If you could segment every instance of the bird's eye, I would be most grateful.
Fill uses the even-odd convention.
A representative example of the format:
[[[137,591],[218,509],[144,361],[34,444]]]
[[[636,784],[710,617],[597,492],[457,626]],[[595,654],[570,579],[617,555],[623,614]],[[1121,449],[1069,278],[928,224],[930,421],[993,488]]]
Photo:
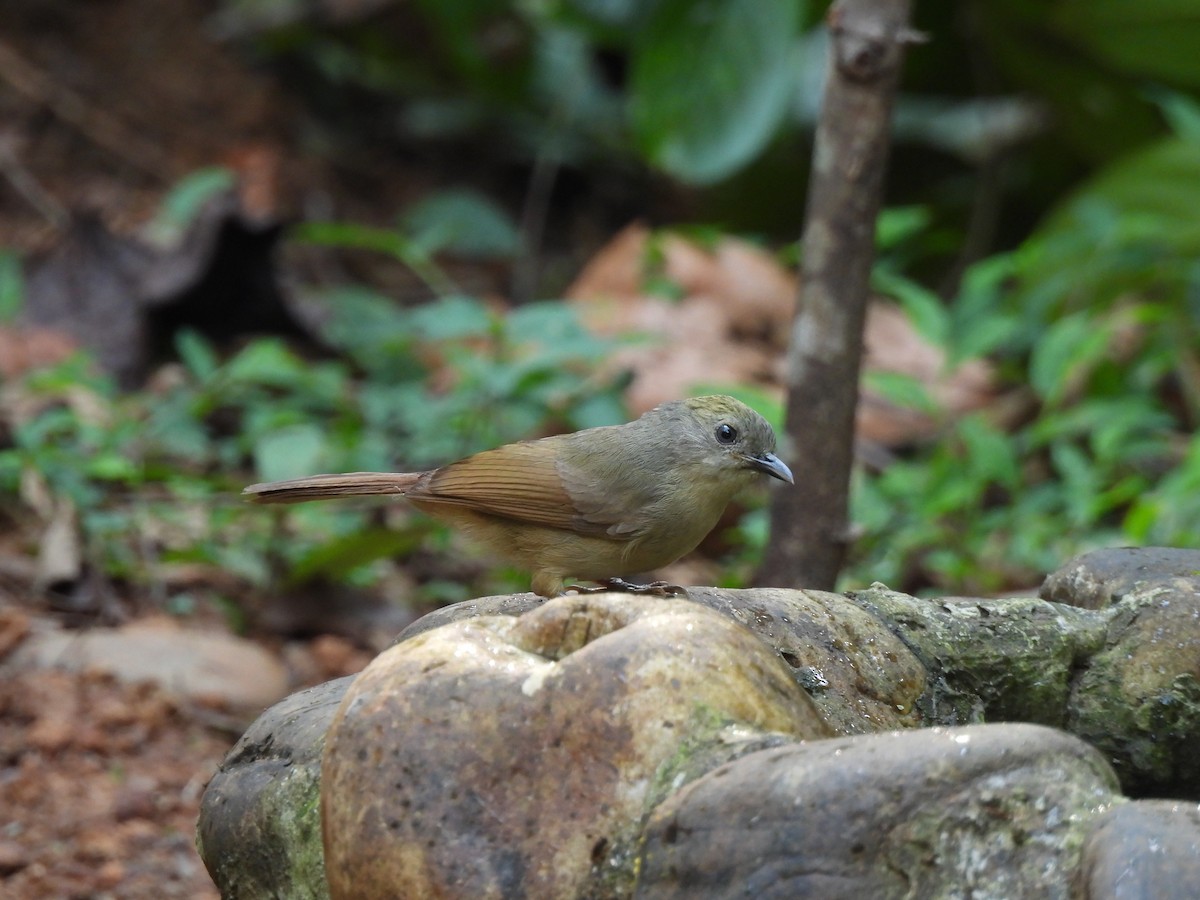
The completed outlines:
[[[737,430],[732,426],[726,423],[722,423],[715,429],[715,436],[719,443],[727,445],[736,441],[738,434]]]

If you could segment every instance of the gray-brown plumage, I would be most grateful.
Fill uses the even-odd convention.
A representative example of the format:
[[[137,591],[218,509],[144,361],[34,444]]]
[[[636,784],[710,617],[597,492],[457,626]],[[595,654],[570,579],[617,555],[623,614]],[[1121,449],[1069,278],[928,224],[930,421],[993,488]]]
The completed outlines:
[[[633,422],[505,445],[429,471],[413,473],[356,473],[316,476],[248,486],[243,493],[257,503],[287,503],[361,495],[399,495],[427,513],[462,528],[503,557],[533,572],[532,590],[544,597],[560,594],[568,577],[600,581],[665,566],[693,549],[716,524],[732,496],[762,473],[792,483],[792,472],[774,455],[775,435],[766,420],[732,397],[718,395],[664,403]]]

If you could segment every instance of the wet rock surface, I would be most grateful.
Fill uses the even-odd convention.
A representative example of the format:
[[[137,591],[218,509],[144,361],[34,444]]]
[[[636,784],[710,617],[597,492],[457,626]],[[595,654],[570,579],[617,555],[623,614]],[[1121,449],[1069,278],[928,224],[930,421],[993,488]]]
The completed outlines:
[[[148,620],[116,628],[97,628],[84,632],[53,629],[34,631],[5,661],[6,671],[59,668],[79,672],[106,673],[126,683],[154,682],[173,695],[235,709],[260,709],[286,696],[289,678],[286,669],[274,655],[252,641],[222,632],[205,633],[185,630],[169,620]]]
[[[1070,898],[1079,854],[1091,819],[1115,800],[1117,781],[1101,757],[1084,743],[1061,732],[1036,726],[1013,725],[921,730],[808,743],[759,752],[724,765],[681,789],[656,809],[645,831],[637,896],[648,898],[699,898],[741,896],[768,898],[819,897],[828,900],[919,897],[1017,897]]]
[[[404,640],[380,656],[353,683],[329,732],[321,787],[329,878],[332,897],[393,897],[401,884],[410,896],[627,896],[636,875],[631,865],[642,814],[673,789],[727,759],[771,743],[828,736],[831,732],[783,663],[749,632],[727,618],[692,603],[611,595],[554,599],[520,617],[488,616],[455,622]]]
[[[1084,846],[1082,868],[1084,895],[1088,900],[1188,900],[1200,894],[1200,809],[1196,804],[1161,800],[1133,802],[1115,807],[1096,821]]]
[[[1200,740],[1194,686],[1200,670],[1200,602],[1174,557],[1162,581],[1145,580],[1161,555],[1150,554],[1139,576],[1097,609],[1036,599],[913,598],[879,586],[846,595],[799,591],[690,589],[688,599],[611,595],[540,600],[529,595],[485,598],[439,611],[415,623],[348,688],[337,713],[299,705],[256,728],[254,745],[288,744],[308,775],[303,792],[288,797],[252,786],[243,791],[242,821],[256,803],[271,811],[323,809],[324,849],[333,896],[592,897],[728,895],[1066,897],[1156,897],[1161,884],[1193,884],[1200,772],[1191,750]],[[218,832],[241,821],[206,799],[202,847],[209,867]],[[313,845],[310,828],[305,851],[275,849],[281,830],[260,838],[279,859],[304,856]],[[1192,798],[1192,802],[1128,801],[1118,790],[1114,769],[1126,793]],[[222,767],[227,778],[254,758],[245,754]]]
[[[1093,551],[1076,557],[1047,577],[1039,593],[1043,599],[1089,609],[1101,609],[1118,601],[1127,594],[1138,589],[1170,586],[1178,590],[1200,590],[1200,550],[1158,547],[1142,548],[1115,548]]]
[[[330,724],[353,678],[348,676],[296,693],[267,710],[246,732],[230,752],[204,792],[197,828],[197,846],[222,897],[253,898],[284,897],[311,900],[328,897],[324,868],[319,801],[321,757]]]

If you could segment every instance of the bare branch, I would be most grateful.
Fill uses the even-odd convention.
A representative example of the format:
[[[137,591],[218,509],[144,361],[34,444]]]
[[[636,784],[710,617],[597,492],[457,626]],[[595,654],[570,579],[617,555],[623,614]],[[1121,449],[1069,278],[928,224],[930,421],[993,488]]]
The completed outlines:
[[[803,245],[801,296],[792,327],[788,360],[787,436],[797,482],[795,488],[775,492],[772,507],[772,539],[758,580],[763,583],[832,589],[841,568],[849,540],[848,503],[862,339],[874,252],[875,219],[880,205],[888,152],[891,112],[906,44],[920,37],[907,26],[911,0],[837,0],[826,17],[832,40],[827,84],[815,140]]]

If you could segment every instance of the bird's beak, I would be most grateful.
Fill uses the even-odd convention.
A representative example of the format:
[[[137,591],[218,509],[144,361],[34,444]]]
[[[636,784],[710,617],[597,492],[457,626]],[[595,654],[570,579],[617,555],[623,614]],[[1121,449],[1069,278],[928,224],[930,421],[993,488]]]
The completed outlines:
[[[749,456],[745,457],[747,463],[750,467],[790,484],[794,484],[794,477],[788,466],[772,453],[765,453],[760,456]]]

